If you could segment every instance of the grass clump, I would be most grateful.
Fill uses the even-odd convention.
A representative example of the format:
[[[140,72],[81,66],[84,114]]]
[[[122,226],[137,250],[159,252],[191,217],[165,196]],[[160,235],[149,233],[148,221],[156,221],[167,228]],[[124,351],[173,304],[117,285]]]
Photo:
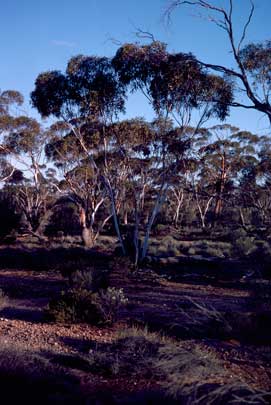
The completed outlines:
[[[165,403],[204,404],[223,404],[246,403],[257,405],[268,403],[269,393],[254,389],[240,381],[238,377],[230,376],[222,361],[216,357],[214,353],[202,348],[198,345],[192,347],[185,342],[178,342],[156,333],[151,333],[146,329],[133,328],[120,331],[116,339],[110,343],[92,344],[91,349],[84,355],[80,355],[79,359],[69,356],[54,359],[70,367],[84,370],[107,378],[116,377],[132,378],[139,377],[159,384],[160,399]]]
[[[162,241],[158,241],[153,238],[151,240],[150,246],[148,250],[148,253],[153,256],[179,256],[180,254],[180,242],[173,237],[169,235],[168,235],[164,237]]]
[[[182,324],[171,325],[173,327],[177,327],[177,329],[181,329],[181,333],[185,336],[202,337],[228,337],[232,335],[232,325],[228,320],[225,314],[217,310],[211,306],[203,303],[199,303],[192,299],[188,297],[186,297],[190,305],[190,308],[185,310],[180,307],[178,308],[181,314],[182,318]]]
[[[153,377],[157,374],[155,370],[155,363],[158,357],[159,348],[164,344],[164,340],[160,335],[153,333],[149,333],[147,329],[132,328],[120,332],[116,340],[111,345],[97,345],[94,349],[90,350],[89,359],[93,371],[106,376],[114,375],[123,376],[128,376],[139,375],[144,378],[149,378]]]

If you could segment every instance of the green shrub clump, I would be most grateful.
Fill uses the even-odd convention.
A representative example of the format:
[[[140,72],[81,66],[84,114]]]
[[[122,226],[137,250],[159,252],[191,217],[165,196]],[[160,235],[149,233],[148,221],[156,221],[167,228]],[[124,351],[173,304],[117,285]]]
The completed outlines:
[[[64,266],[62,265],[60,269],[61,273],[64,277],[68,277],[68,281],[70,289],[84,289],[95,292],[102,288],[107,288],[107,277],[108,271],[103,269],[94,267],[95,266],[90,265],[84,260],[78,261],[68,261]]]
[[[110,288],[95,293],[83,288],[76,289],[70,289],[66,292],[62,292],[61,298],[53,300],[49,303],[47,310],[47,316],[51,321],[72,323],[85,322],[96,325],[110,325],[118,319],[119,312],[122,307],[127,304],[128,300],[125,296],[122,289]]]

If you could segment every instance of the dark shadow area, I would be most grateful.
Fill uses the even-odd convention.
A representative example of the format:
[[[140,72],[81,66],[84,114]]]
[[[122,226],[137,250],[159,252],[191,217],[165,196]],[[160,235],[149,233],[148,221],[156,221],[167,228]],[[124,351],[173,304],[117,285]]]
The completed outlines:
[[[68,261],[81,260],[85,260],[98,265],[100,262],[105,263],[109,260],[107,256],[94,250],[86,249],[78,247],[64,248],[60,247],[56,248],[44,248],[44,247],[32,249],[28,249],[15,247],[14,248],[8,247],[0,249],[0,258],[1,268],[19,269],[44,270],[52,269],[55,267]]]
[[[1,404],[40,404],[44,405],[51,404],[78,404],[82,405],[87,403],[80,391],[79,379],[69,374],[62,368],[53,367],[47,360],[38,354],[21,351],[15,348],[5,347],[1,347],[0,366],[0,378]]]
[[[43,323],[44,321],[44,312],[41,310],[33,308],[20,308],[13,306],[15,307],[7,307],[3,309],[0,313],[0,317],[2,317],[11,320],[17,320],[30,322],[35,323]]]
[[[59,291],[65,287],[65,280],[54,278],[49,275],[46,277],[40,277],[34,276],[30,274],[9,274],[1,273],[0,278],[0,287],[7,293],[9,297],[14,298],[47,298],[48,296],[52,297],[56,295]]]

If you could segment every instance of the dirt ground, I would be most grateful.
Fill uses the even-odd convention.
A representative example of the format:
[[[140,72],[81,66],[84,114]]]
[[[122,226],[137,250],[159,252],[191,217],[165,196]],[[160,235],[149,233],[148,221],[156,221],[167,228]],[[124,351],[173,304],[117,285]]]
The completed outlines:
[[[270,350],[265,342],[260,344],[232,336],[219,338],[208,334],[204,337],[190,336],[185,335],[187,319],[183,316],[183,310],[188,308],[191,303],[199,303],[205,308],[214,308],[218,311],[237,314],[252,311],[249,291],[242,289],[226,288],[210,285],[171,282],[166,280],[154,277],[148,270],[144,273],[131,276],[120,270],[112,273],[110,277],[110,285],[123,288],[129,300],[127,308],[122,312],[120,321],[112,327],[101,328],[83,324],[59,324],[47,323],[44,318],[44,311],[50,299],[58,294],[61,290],[65,289],[67,281],[56,271],[43,272],[26,270],[2,269],[0,273],[0,287],[9,295],[9,300],[0,313],[0,338],[3,344],[9,344],[36,352],[76,354],[88,350],[91,344],[111,342],[116,336],[119,330],[132,325],[147,325],[151,328],[181,339],[180,344],[187,348],[200,347],[215,354],[223,363],[233,380],[238,376],[240,380],[256,388],[271,390],[271,377]],[[142,380],[139,376],[132,379],[118,378],[104,379],[103,377],[91,375],[82,371],[73,371],[80,376],[82,388],[90,392],[94,390],[112,390],[118,392],[139,392],[143,390],[154,390],[160,382]],[[264,354],[269,349],[269,358]]]

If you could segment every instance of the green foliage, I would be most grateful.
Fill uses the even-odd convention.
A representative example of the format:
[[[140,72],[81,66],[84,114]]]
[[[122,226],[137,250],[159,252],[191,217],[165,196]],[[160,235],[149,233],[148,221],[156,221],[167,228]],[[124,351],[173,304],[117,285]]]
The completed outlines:
[[[187,255],[193,256],[197,254],[197,252],[195,248],[191,247],[189,248],[187,253],[189,254]]]
[[[0,116],[8,114],[10,106],[15,105],[19,106],[23,104],[24,100],[22,94],[17,91],[11,90],[5,90],[7,91],[0,92]]]
[[[110,287],[105,290],[100,290],[98,294],[97,294],[95,298],[95,302],[98,308],[101,318],[101,322],[107,324],[111,324],[116,321],[119,314],[120,309],[128,303],[128,298],[126,298],[124,294],[123,289],[118,289],[114,287]]]
[[[208,247],[205,252],[204,256],[209,257],[217,257],[224,258],[225,256],[225,255],[221,250],[216,248]]]
[[[198,346],[192,349],[181,342],[176,342],[144,329],[133,328],[120,332],[120,336],[110,344],[99,344],[91,348],[88,355],[84,356],[82,366],[93,373],[107,377],[116,376],[120,378],[124,376],[132,378],[136,375],[146,379],[162,381],[162,388],[160,396],[164,403],[178,402],[204,405],[208,403],[232,403],[236,401],[263,405],[268,397],[268,393],[254,389],[240,381],[237,376],[229,375],[223,363],[211,351],[205,350]],[[225,384],[212,383],[218,379],[223,381],[230,380]]]
[[[250,259],[254,266],[258,274],[262,275],[260,276],[270,280],[271,278],[271,272],[270,268],[271,258],[271,246],[270,242],[258,240],[259,241],[255,241],[256,248],[254,249],[250,255]]]
[[[261,43],[251,43],[247,45],[242,49],[240,53],[240,57],[245,68],[251,75],[253,79],[253,84],[256,89],[259,83],[264,84],[266,92],[271,90],[271,73],[270,75],[271,67],[271,41],[269,40]]]
[[[179,256],[180,254],[180,248],[181,242],[180,242],[173,237],[169,235],[166,235],[161,241],[159,240],[152,239],[150,243],[150,246],[148,250],[149,254],[155,256]]]
[[[241,237],[235,240],[234,245],[234,249],[236,250],[237,254],[237,255],[242,257],[244,256],[248,256],[251,254],[256,250],[255,239],[254,237],[250,237],[246,236],[248,237]]]
[[[110,59],[103,57],[87,56],[79,55],[70,59],[65,75],[58,71],[53,71],[40,74],[36,80],[35,85],[35,89],[31,95],[32,103],[43,116],[53,115],[58,117],[70,110],[71,105],[73,108],[73,113],[85,116],[99,116],[102,114],[113,114],[124,109],[124,93],[121,85],[116,79],[115,72],[111,64]]]
[[[62,292],[61,297],[53,300],[49,303],[46,313],[49,320],[59,322],[66,322],[71,323],[84,322],[97,325],[109,325],[113,323],[117,320],[121,307],[125,305],[128,300],[124,295],[122,289],[109,288],[106,290],[101,290],[96,293],[91,292],[85,289],[78,289],[70,289],[66,292]]]
[[[215,115],[223,119],[228,114],[228,105],[232,98],[232,91],[230,83],[215,75],[209,75],[205,72],[192,54],[187,54],[181,53],[175,54],[171,54],[166,51],[166,45],[154,40],[151,44],[140,46],[136,44],[126,44],[119,48],[113,60],[113,65],[118,73],[121,81],[126,85],[130,85],[133,90],[140,89],[144,87],[152,101],[154,108],[157,112],[165,111],[170,108],[179,113],[184,106],[188,109],[198,108],[199,109],[204,105],[208,105],[208,116]]]
[[[66,292],[62,292],[61,298],[55,299],[50,302],[46,311],[46,314],[49,320],[57,322],[71,323],[84,322],[92,323],[96,324],[100,321],[97,307],[93,303],[93,294],[87,290],[79,289],[71,289]]]
[[[95,292],[102,288],[107,288],[107,282],[108,270],[94,266],[89,264],[89,259],[79,259],[77,260],[71,260],[58,266],[61,272],[64,277],[68,277],[69,283],[70,288],[75,289],[85,289],[89,291]]]
[[[218,374],[223,376],[225,373],[220,362],[212,354],[198,348],[189,351],[181,346],[178,346],[173,344],[162,347],[159,352],[159,358],[156,366],[161,370],[166,377],[164,385],[169,397],[180,400],[182,398],[195,398],[197,391],[198,385],[204,384],[204,382]]]
[[[93,271],[89,270],[77,270],[72,272],[69,278],[70,287],[76,289],[85,289],[91,291],[95,289],[93,284]]]

